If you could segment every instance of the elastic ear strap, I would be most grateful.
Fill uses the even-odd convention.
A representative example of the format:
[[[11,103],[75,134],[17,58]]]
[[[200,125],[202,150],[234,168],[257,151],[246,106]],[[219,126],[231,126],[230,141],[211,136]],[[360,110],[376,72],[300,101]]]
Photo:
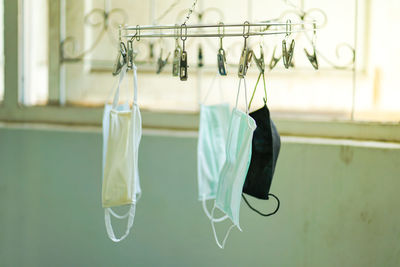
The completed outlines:
[[[212,88],[213,88],[214,83],[216,78],[218,75],[217,73],[212,79],[212,80],[207,91],[206,95],[204,99],[201,103],[201,104],[205,104],[206,100],[207,100]]]
[[[211,215],[208,210],[206,205],[206,201],[204,198],[202,201],[202,206],[204,211],[206,215],[209,219],[214,221],[215,222],[219,222],[223,221],[229,217],[226,215],[216,219],[212,219]]]
[[[262,74],[264,87],[265,99],[264,103],[265,102],[266,104],[267,100],[267,92],[266,88],[265,75],[263,72]]]
[[[132,64],[133,74],[133,81],[134,91],[133,100],[133,104],[137,104],[138,92],[137,75],[137,68],[135,64],[133,63],[132,62],[133,66]]]
[[[125,75],[127,71],[127,68],[125,64],[123,68],[121,71],[117,87],[117,89],[114,96],[113,103],[113,108],[117,107],[119,99],[119,95],[120,87],[121,83],[124,78]]]
[[[107,233],[110,239],[114,242],[119,242],[126,238],[129,234],[130,230],[133,225],[135,214],[135,209],[136,205],[135,204],[131,204],[131,206],[128,212],[129,214],[128,221],[126,229],[125,234],[119,238],[116,238],[112,227],[111,221],[109,208],[106,208],[105,211],[105,222]]]
[[[221,76],[218,80],[219,91],[220,97],[220,101],[221,103],[224,102],[224,95],[222,85],[222,80]]]
[[[276,209],[272,212],[267,214],[265,214],[257,210],[256,208],[252,207],[242,192],[242,196],[245,202],[249,207],[249,208],[257,213],[262,216],[266,217],[270,216],[274,214],[279,210],[280,206],[280,200],[273,194],[269,193],[268,196],[270,196],[274,197],[277,201],[277,205]]]
[[[247,104],[247,89],[246,80],[247,79],[243,78],[244,82],[245,96],[245,102],[246,110],[246,114],[249,115],[249,108]]]
[[[210,219],[212,226],[213,232],[215,240],[218,246],[223,249],[225,245],[227,239],[229,235],[231,230],[233,229],[235,225],[233,224],[231,225],[226,234],[222,242],[222,245],[219,241],[216,233],[215,224],[214,226],[215,220],[213,218],[215,207],[216,209],[215,203],[214,206],[212,210],[211,217],[211,221]]]
[[[240,90],[240,89],[242,78],[241,79],[240,77],[239,82],[237,93],[236,102],[235,107],[236,109],[238,105],[238,101]]]
[[[119,219],[123,219],[127,218],[129,214],[129,210],[124,214],[123,215],[119,215],[112,210],[112,208],[107,208],[111,215],[116,218]]]

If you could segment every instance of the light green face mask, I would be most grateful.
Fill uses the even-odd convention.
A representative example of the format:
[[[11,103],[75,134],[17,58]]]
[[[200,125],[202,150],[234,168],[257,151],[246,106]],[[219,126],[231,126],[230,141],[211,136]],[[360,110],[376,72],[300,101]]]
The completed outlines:
[[[199,135],[197,151],[198,163],[198,180],[199,200],[206,200],[215,198],[220,172],[225,161],[225,150],[229,121],[230,113],[228,104],[220,104],[218,105],[201,105],[200,112],[200,116]]]
[[[240,88],[241,79],[239,82],[238,94],[235,107],[232,112],[228,134],[226,150],[226,159],[220,175],[214,208],[212,209],[211,220],[215,239],[219,247],[223,248],[230,231],[236,225],[240,231],[239,220],[239,214],[242,190],[248,169],[251,157],[251,148],[253,133],[256,127],[256,124],[253,118],[248,115],[247,103],[246,82],[244,81],[245,87],[246,109],[246,113],[243,112],[237,109],[237,105]],[[223,241],[222,244],[219,242],[216,234],[214,223],[219,220],[214,219],[214,212],[216,207],[229,217],[233,223],[227,232]]]
[[[225,161],[226,153],[226,142],[230,118],[230,108],[228,103],[224,103],[223,91],[219,74],[217,73],[213,78],[203,101],[200,107],[200,117],[199,132],[197,152],[198,190],[198,198],[202,203],[203,210],[210,220],[211,216],[206,205],[206,200],[215,199],[219,179],[221,170]],[[219,84],[218,89],[220,97],[219,102],[223,104],[206,105],[207,99],[212,91],[214,83],[218,80]],[[215,219],[216,221],[223,220],[228,217],[226,216],[222,217],[224,218]]]
[[[197,151],[198,191],[199,195],[198,196],[199,200],[202,201],[204,211],[207,216],[211,218],[210,214],[206,206],[206,200],[215,199],[219,179],[221,170],[225,161],[226,154],[225,150],[230,116],[229,104],[219,104],[217,105],[201,105],[200,110],[200,117],[199,134]]]

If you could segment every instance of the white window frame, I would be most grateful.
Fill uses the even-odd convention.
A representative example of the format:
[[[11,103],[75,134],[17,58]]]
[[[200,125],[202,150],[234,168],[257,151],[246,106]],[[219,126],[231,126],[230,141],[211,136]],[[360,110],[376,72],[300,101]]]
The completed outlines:
[[[5,84],[4,99],[0,106],[0,121],[15,122],[34,122],[79,125],[101,125],[102,113],[102,107],[93,107],[60,105],[60,68],[59,61],[60,31],[49,31],[49,46],[52,54],[49,60],[49,104],[45,106],[24,106],[19,104],[23,86],[21,47],[22,43],[21,34],[21,10],[22,0],[4,0],[4,24]],[[335,138],[400,142],[400,123],[390,123],[343,121],[309,120],[294,118],[293,119],[276,116],[274,119],[281,135],[304,136]],[[197,130],[199,121],[198,113],[179,112],[179,113],[142,110],[143,127],[148,128],[174,129],[179,130]],[[51,0],[49,3],[50,23],[60,25],[60,5],[62,0]]]

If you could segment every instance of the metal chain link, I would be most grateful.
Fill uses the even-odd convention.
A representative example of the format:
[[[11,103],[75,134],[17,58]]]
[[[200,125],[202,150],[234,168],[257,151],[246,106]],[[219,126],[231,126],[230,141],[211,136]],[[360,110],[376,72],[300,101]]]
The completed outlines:
[[[194,10],[196,5],[198,1],[199,0],[194,0],[194,1],[191,8],[189,10],[183,23],[183,24],[187,24],[186,23],[189,19]]]

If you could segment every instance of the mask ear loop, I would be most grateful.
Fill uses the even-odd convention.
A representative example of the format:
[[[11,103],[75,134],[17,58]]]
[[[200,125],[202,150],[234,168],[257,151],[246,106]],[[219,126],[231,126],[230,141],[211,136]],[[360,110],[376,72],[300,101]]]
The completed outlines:
[[[105,222],[107,233],[110,239],[114,242],[119,242],[126,238],[129,234],[130,230],[133,225],[135,214],[136,208],[136,204],[131,204],[131,206],[128,212],[124,215],[120,216],[114,213],[111,208],[106,208],[105,211]],[[120,219],[128,217],[128,222],[126,228],[125,234],[119,238],[116,238],[112,227],[111,222],[110,213],[115,217],[119,219]]]
[[[124,78],[127,71],[127,67],[125,64],[123,68],[121,71],[120,76],[118,82],[118,83],[114,96],[113,101],[112,108],[116,108],[118,104],[119,98],[119,94],[120,88],[122,81]]]
[[[261,77],[263,78],[264,92],[265,96],[264,100],[264,104],[266,104],[267,100],[267,95],[266,86],[265,77],[264,73],[260,73],[259,75],[253,91],[251,98],[249,102],[248,108],[250,111],[251,104],[255,95],[255,93],[259,83]]]
[[[215,82],[216,78],[219,75],[217,74],[216,73],[214,77],[213,77],[208,89],[206,95],[201,103],[201,104],[205,104],[206,100],[207,100],[212,88],[213,88],[213,86]]]
[[[265,73],[264,71],[260,71],[258,78],[253,91],[251,98],[249,102],[248,108],[250,111],[251,104],[255,95],[256,90],[258,86],[261,77],[261,75],[263,79],[264,91],[265,96],[264,100],[264,104],[266,105],[267,99],[267,94],[265,78]],[[260,59],[261,60],[263,56],[261,56]]]
[[[235,226],[235,224],[232,224],[229,228],[222,242],[222,245],[219,241],[218,236],[217,236],[215,227],[214,223],[217,222],[218,219],[213,219],[214,213],[216,207],[214,203],[214,206],[211,213],[211,223],[213,231],[214,237],[218,246],[222,249],[225,247],[226,241],[231,231]],[[240,227],[239,229],[241,230]]]
[[[257,213],[262,216],[267,217],[273,215],[279,210],[280,206],[280,201],[278,197],[271,193],[268,194],[268,196],[271,196],[276,199],[277,203],[277,207],[276,208],[273,212],[266,214],[261,212],[252,206],[251,205],[246,198],[242,192],[242,197],[249,208]]]
[[[228,218],[228,215],[225,215],[219,218],[213,218],[208,210],[207,206],[206,205],[206,200],[207,199],[203,198],[202,203],[203,210],[206,215],[209,219],[214,221],[215,222],[221,222]]]

